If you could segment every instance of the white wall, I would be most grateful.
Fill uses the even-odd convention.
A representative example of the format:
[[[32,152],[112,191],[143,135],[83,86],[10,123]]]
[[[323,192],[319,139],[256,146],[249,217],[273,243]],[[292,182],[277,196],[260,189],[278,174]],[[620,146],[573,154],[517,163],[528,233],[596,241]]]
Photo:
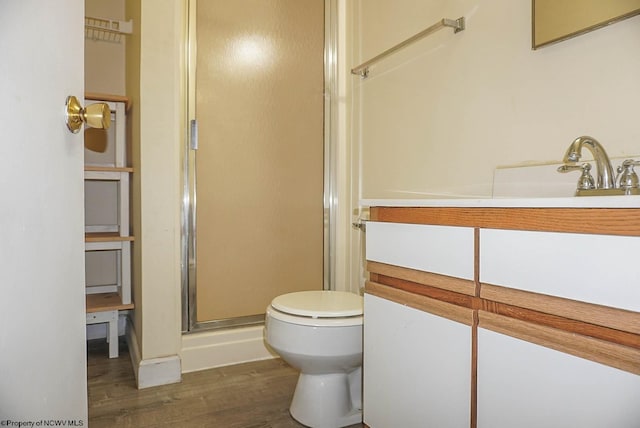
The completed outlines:
[[[360,198],[419,197],[424,194],[445,194],[490,196],[493,171],[496,166],[535,162],[559,161],[572,140],[581,135],[592,135],[604,145],[610,156],[622,156],[640,152],[640,126],[638,121],[640,88],[640,15],[561,43],[531,51],[531,0],[454,0],[357,0],[354,4],[350,29],[354,42],[353,56],[346,68],[351,68],[445,17],[453,19],[463,16],[467,19],[467,29],[455,35],[451,29],[444,29],[407,48],[372,68],[369,78],[352,77],[353,127],[354,153],[362,152],[362,159],[354,161],[354,165],[362,164]]]

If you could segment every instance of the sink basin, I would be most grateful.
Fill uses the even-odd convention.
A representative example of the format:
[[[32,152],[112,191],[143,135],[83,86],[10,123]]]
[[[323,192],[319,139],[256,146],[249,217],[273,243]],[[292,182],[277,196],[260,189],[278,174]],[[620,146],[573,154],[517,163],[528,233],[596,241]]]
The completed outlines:
[[[622,195],[618,196],[613,196],[575,197],[576,196],[564,197],[538,198],[533,197],[525,198],[485,198],[479,199],[467,198],[457,199],[453,198],[448,199],[360,199],[361,206],[376,207],[453,207],[476,208],[640,208],[640,196],[633,195],[629,196]]]

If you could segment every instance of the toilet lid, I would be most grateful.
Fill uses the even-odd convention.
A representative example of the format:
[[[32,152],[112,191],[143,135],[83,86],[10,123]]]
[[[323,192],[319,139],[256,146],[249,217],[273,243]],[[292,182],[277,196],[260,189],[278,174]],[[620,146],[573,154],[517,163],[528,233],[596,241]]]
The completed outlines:
[[[363,312],[363,308],[362,297],[354,293],[337,291],[304,291],[285,294],[277,297],[272,301],[271,306],[277,310],[288,314],[318,318],[330,318],[360,316]]]

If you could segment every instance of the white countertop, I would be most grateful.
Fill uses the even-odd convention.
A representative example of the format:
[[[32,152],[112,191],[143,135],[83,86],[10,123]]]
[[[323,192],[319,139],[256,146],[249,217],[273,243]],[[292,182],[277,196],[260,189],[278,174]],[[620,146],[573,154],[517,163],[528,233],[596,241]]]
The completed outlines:
[[[364,199],[360,201],[361,206],[373,207],[377,206],[382,207],[447,207],[512,208],[640,208],[640,196],[584,196],[582,197],[562,197],[540,198],[445,198],[438,197],[434,198],[404,199]]]

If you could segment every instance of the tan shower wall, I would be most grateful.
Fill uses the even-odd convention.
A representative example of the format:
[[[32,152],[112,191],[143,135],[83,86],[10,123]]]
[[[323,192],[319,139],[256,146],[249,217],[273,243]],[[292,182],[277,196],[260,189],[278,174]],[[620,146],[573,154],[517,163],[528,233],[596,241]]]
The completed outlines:
[[[245,0],[239,1],[210,0],[197,2],[197,50],[196,115],[199,121],[200,146],[196,156],[197,222],[197,322],[262,314],[272,298],[283,293],[300,290],[321,289],[323,282],[323,94],[324,0]]]

